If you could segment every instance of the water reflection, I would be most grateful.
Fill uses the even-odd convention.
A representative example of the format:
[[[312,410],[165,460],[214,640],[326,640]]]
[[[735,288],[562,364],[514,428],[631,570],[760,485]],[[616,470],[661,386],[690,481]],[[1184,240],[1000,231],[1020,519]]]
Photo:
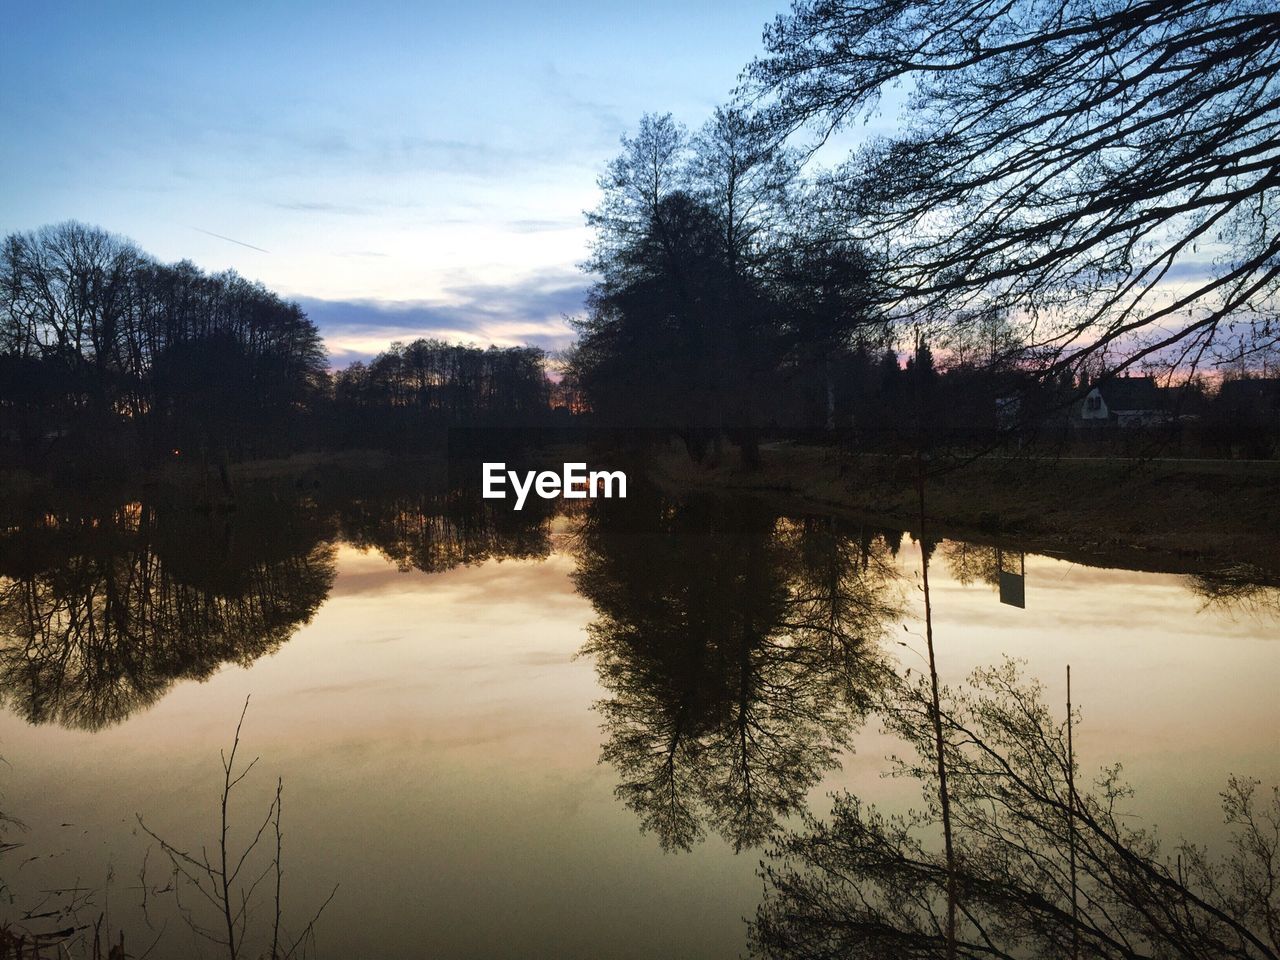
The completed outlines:
[[[1280,620],[1280,586],[1265,580],[1255,568],[1242,567],[1237,569],[1204,574],[1195,574],[1188,576],[1187,581],[1191,591],[1203,600],[1202,609],[1223,611],[1233,614],[1241,613],[1262,620]]]
[[[328,597],[334,578],[334,555],[338,539],[382,553],[404,570],[441,571],[494,558],[544,558],[550,553],[550,505],[519,512],[497,510],[453,489],[378,489],[374,494],[336,487],[308,495],[265,488],[242,491],[232,512],[209,512],[177,498],[24,509],[7,518],[0,539],[0,701],[30,722],[93,730],[117,723],[157,701],[179,680],[205,680],[226,663],[246,666],[288,641]]]
[[[335,574],[329,527],[311,510],[253,503],[234,516],[203,515],[182,504],[133,503],[112,508],[31,515],[0,538],[0,700],[29,721],[93,730],[116,723],[160,698],[177,680],[207,678],[225,663],[247,664],[275,650],[307,622],[327,596]]]
[[[472,491],[449,489],[392,488],[369,492],[335,491],[328,495],[345,541],[361,549],[376,549],[404,571],[413,569],[433,573],[495,559],[541,559],[550,555],[550,523],[556,503],[532,497],[520,512],[482,500]]]
[[[605,739],[601,756],[620,776],[616,793],[666,849],[688,849],[712,828],[738,849],[759,844],[779,818],[801,810],[806,794],[845,750],[887,668],[878,640],[898,610],[886,540],[853,534],[832,518],[787,519],[756,503],[695,498],[681,504],[640,491],[626,501],[603,501],[582,520],[576,536],[576,587],[596,609],[585,652],[593,658],[607,697],[598,703]]]
[[[1101,957],[1275,957],[1280,951],[1280,911],[1274,879],[1280,866],[1280,794],[1246,778],[1230,777],[1220,798],[1231,837],[1223,857],[1186,842],[1163,847],[1158,833],[1126,810],[1132,794],[1117,765],[1099,771],[1091,786],[1082,786],[1071,752],[1068,720],[1046,703],[1042,686],[1023,677],[1016,663],[976,671],[962,690],[948,692],[943,704],[945,752],[956,851],[954,871],[959,920],[951,943],[943,924],[949,868],[936,839],[940,828],[932,705],[926,685],[891,684],[880,707],[890,729],[910,747],[892,772],[919,784],[927,804],[904,815],[888,815],[853,794],[838,795],[829,820],[806,815],[803,828],[779,834],[764,871],[766,893],[750,932],[754,954],[779,960],[827,957]]]
[[[920,598],[912,574],[922,551],[932,552],[944,685],[1009,648],[1039,659],[1040,676],[1055,675],[1067,646],[1088,680],[1086,702],[1113,705],[1095,728],[1100,757],[1146,759],[1138,794],[1196,838],[1210,819],[1186,797],[1226,788],[1244,853],[1262,851],[1270,809],[1245,780],[1226,785],[1215,762],[1273,777],[1274,671],[1256,639],[1273,633],[1235,614],[1274,615],[1276,590],[1253,571],[1195,572],[1189,566],[1138,575],[1029,557],[1035,616],[999,607],[993,593],[1018,549],[943,541],[921,545],[838,518],[787,514],[753,501],[701,498],[676,501],[642,489],[563,517],[538,500],[518,514],[445,489],[387,481],[381,485],[242,490],[234,513],[213,515],[167,499],[16,510],[0,518],[0,697],[36,731],[10,719],[3,736],[15,814],[40,820],[42,796],[55,797],[32,852],[69,848],[62,825],[87,821],[90,802],[62,813],[77,795],[107,809],[82,844],[105,850],[111,821],[153,809],[191,836],[183,770],[197,764],[200,726],[251,688],[297,795],[299,847],[339,866],[298,870],[293,879],[369,877],[343,887],[331,936],[343,955],[412,955],[411,941],[451,955],[494,955],[504,938],[537,937],[529,955],[612,956],[643,940],[654,916],[681,916],[635,952],[667,956],[702,935],[696,955],[737,954],[741,917],[758,903],[751,847],[775,848],[754,943],[765,956],[946,956],[937,925],[945,907],[926,697],[907,677],[914,656],[893,663]],[[1069,955],[1073,930],[1084,956],[1267,956],[1244,937],[1272,908],[1247,892],[1265,866],[1245,857],[1234,873],[1189,848],[1160,851],[1129,813],[1119,779],[1104,779],[1064,806],[1063,712],[1022,680],[995,673],[947,704],[947,756],[956,824],[961,956]],[[324,605],[312,628],[250,674],[234,671],[121,725],[176,685],[279,650]],[[899,780],[927,799],[922,811],[896,821],[907,803],[878,781],[884,754],[907,756]],[[1071,817],[1079,830],[1078,918],[1071,922],[1067,868]],[[120,863],[135,867],[128,838],[115,837]],[[492,899],[520,904],[494,925]],[[843,789],[831,814],[815,788]],[[415,914],[428,887],[440,910]],[[691,856],[662,857],[713,836]],[[99,730],[93,738],[64,733],[59,726]],[[720,898],[705,909],[698,890]]]

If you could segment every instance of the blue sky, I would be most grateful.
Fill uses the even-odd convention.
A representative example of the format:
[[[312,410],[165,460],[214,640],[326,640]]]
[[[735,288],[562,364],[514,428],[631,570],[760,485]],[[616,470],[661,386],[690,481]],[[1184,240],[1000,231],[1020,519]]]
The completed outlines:
[[[586,281],[575,267],[587,249],[581,211],[596,204],[595,176],[644,111],[669,111],[694,127],[731,91],[740,69],[760,50],[761,27],[786,6],[785,0],[741,0],[719,4],[659,1],[649,3],[249,4],[10,4],[0,45],[0,103],[8,133],[0,141],[0,233],[75,218],[124,234],[164,261],[188,258],[210,271],[230,267],[304,303],[324,331],[336,365],[418,334],[559,346],[568,342],[560,314],[577,310]]]

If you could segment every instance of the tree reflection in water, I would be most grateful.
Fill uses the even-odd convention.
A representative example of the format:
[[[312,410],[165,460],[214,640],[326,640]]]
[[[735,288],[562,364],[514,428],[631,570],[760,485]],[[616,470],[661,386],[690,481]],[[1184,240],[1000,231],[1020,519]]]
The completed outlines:
[[[604,688],[602,757],[618,772],[617,794],[667,849],[687,849],[713,831],[739,850],[770,841],[765,897],[751,931],[754,952],[771,958],[945,957],[946,862],[939,848],[940,817],[930,689],[896,675],[879,641],[904,611],[892,556],[900,538],[861,530],[830,517],[787,517],[751,501],[702,498],[674,502],[637,487],[627,500],[599,500],[573,517],[577,587],[596,609],[587,646]],[[550,553],[551,506],[512,513],[447,490],[337,490],[287,496],[243,496],[232,515],[210,515],[173,501],[35,511],[0,521],[0,699],[31,722],[98,729],[154,702],[179,679],[205,679],[225,663],[247,664],[276,649],[313,615],[332,587],[336,539],[381,552],[403,569],[431,571],[502,557],[540,558]],[[1080,957],[1277,957],[1280,952],[1280,799],[1248,780],[1231,781],[1222,796],[1236,844],[1223,861],[1187,845],[1169,848],[1125,818],[1127,791],[1115,768],[1071,799],[1065,720],[1044,704],[1040,689],[1009,665],[983,671],[943,701],[944,749],[956,846],[957,956],[992,958],[1068,956],[1077,937]],[[825,822],[805,811],[806,797],[872,716],[908,746],[895,773],[919,782],[924,804],[909,816],[887,816],[856,797],[842,794]],[[1210,604],[1273,613],[1275,589],[1245,573],[1196,577],[1191,586]],[[994,550],[942,544],[956,580],[990,582],[999,566]],[[1073,921],[1069,871],[1074,833],[1079,911]]]
[[[1222,796],[1233,845],[1222,860],[1186,843],[1167,850],[1152,831],[1131,826],[1124,809],[1129,792],[1116,767],[1102,771],[1089,791],[1076,779],[1075,803],[1070,802],[1067,724],[1045,705],[1039,684],[1023,680],[1015,663],[976,672],[965,689],[948,695],[943,707],[949,792],[955,833],[959,913],[957,956],[972,958],[1071,957],[1076,936],[1081,957],[1122,958],[1194,957],[1275,958],[1280,950],[1280,896],[1275,879],[1280,869],[1280,793],[1260,794],[1254,781],[1232,779]],[[944,957],[948,951],[944,927],[946,866],[937,838],[940,831],[934,741],[928,687],[903,683],[889,686],[881,706],[889,728],[912,748],[895,772],[920,782],[924,805],[906,816],[888,816],[849,794],[838,796],[829,822],[805,814],[803,829],[779,833],[764,872],[766,894],[750,933],[754,954],[779,960],[806,958]],[[1073,832],[1080,907],[1073,921],[1070,863]]]
[[[345,541],[361,549],[376,549],[403,571],[414,569],[431,573],[495,559],[544,559],[551,552],[550,525],[556,503],[532,497],[521,512],[481,499],[475,492],[455,489],[382,489],[375,492],[347,493],[336,498],[332,505]]]
[[[942,543],[942,554],[952,578],[958,583],[966,586],[980,582],[992,586],[998,585],[1001,566],[1000,552],[993,546],[950,540]]]
[[[235,515],[202,514],[183,504],[131,504],[85,513],[72,511],[28,517],[0,541],[0,699],[31,723],[53,723],[92,730],[113,724],[159,699],[178,680],[207,678],[227,662],[245,665],[275,650],[308,621],[328,594],[335,572],[330,526],[302,504],[245,503]]]
[[[608,697],[597,704],[606,738],[601,755],[621,777],[616,793],[667,849],[688,849],[711,828],[739,850],[762,842],[779,818],[801,811],[807,793],[836,763],[888,670],[877,641],[899,607],[885,539],[855,537],[830,518],[787,519],[753,502],[695,498],[679,504],[639,490],[623,501],[599,501],[581,522],[575,538],[576,586],[596,609],[584,652],[592,657]]]
[[[1268,578],[1263,572],[1251,567],[1243,567],[1206,574],[1195,574],[1187,577],[1188,588],[1202,601],[1202,609],[1213,609],[1227,611],[1233,615],[1242,614],[1262,620],[1280,620],[1280,587],[1274,577]]]
[[[269,488],[241,491],[234,513],[210,513],[179,497],[84,508],[32,509],[7,519],[0,532],[0,701],[30,722],[95,730],[111,725],[156,702],[178,680],[205,680],[226,663],[246,666],[277,649],[308,622],[329,594],[335,574],[335,542],[340,536],[361,549],[377,549],[404,570],[442,571],[457,565],[507,557],[545,557],[549,552],[549,505],[513,514],[446,488],[362,491],[339,485],[310,496]]]

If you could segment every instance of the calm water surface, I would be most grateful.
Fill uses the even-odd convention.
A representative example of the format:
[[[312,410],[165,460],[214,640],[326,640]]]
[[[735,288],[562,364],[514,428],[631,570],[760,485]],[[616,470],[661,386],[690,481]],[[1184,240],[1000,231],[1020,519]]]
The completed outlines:
[[[251,836],[283,778],[284,910],[294,929],[339,885],[317,928],[321,955],[475,957],[738,957],[746,948],[745,924],[760,900],[759,862],[767,832],[807,808],[822,816],[831,790],[846,789],[891,810],[919,801],[918,787],[882,776],[895,744],[863,709],[879,669],[924,670],[919,544],[908,536],[817,516],[791,518],[746,502],[671,503],[646,494],[572,515],[496,515],[452,498],[384,491],[362,495],[276,492],[248,499],[233,516],[208,516],[176,502],[15,511],[0,534],[0,754],[4,756],[3,811],[25,822],[2,861],[11,918],[73,904],[79,923],[104,914],[138,953],[158,937],[155,955],[217,954],[188,931],[173,906],[165,859],[136,821],[185,849],[216,843],[223,749],[248,696],[242,755],[261,758],[232,800],[236,836]],[[1115,569],[947,540],[930,546],[930,576],[939,672],[948,684],[1007,655],[1023,659],[1052,704],[1063,702],[1066,663],[1083,717],[1075,738],[1083,772],[1120,760],[1136,790],[1131,809],[1170,837],[1222,842],[1219,792],[1232,772],[1280,783],[1280,665],[1274,590],[1240,580]],[[998,570],[1024,574],[1025,609],[1000,602]]]

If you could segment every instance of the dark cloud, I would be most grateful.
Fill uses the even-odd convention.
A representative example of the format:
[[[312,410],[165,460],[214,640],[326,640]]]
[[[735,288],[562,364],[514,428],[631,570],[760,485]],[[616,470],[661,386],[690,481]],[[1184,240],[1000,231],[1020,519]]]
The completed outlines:
[[[579,273],[555,272],[508,284],[458,284],[445,289],[446,296],[439,301],[323,300],[303,297],[298,302],[320,329],[329,346],[334,366],[343,367],[353,361],[367,359],[394,341],[427,337],[503,345],[524,343],[550,350],[562,349],[570,344],[573,334],[564,318],[581,313],[589,283]]]

